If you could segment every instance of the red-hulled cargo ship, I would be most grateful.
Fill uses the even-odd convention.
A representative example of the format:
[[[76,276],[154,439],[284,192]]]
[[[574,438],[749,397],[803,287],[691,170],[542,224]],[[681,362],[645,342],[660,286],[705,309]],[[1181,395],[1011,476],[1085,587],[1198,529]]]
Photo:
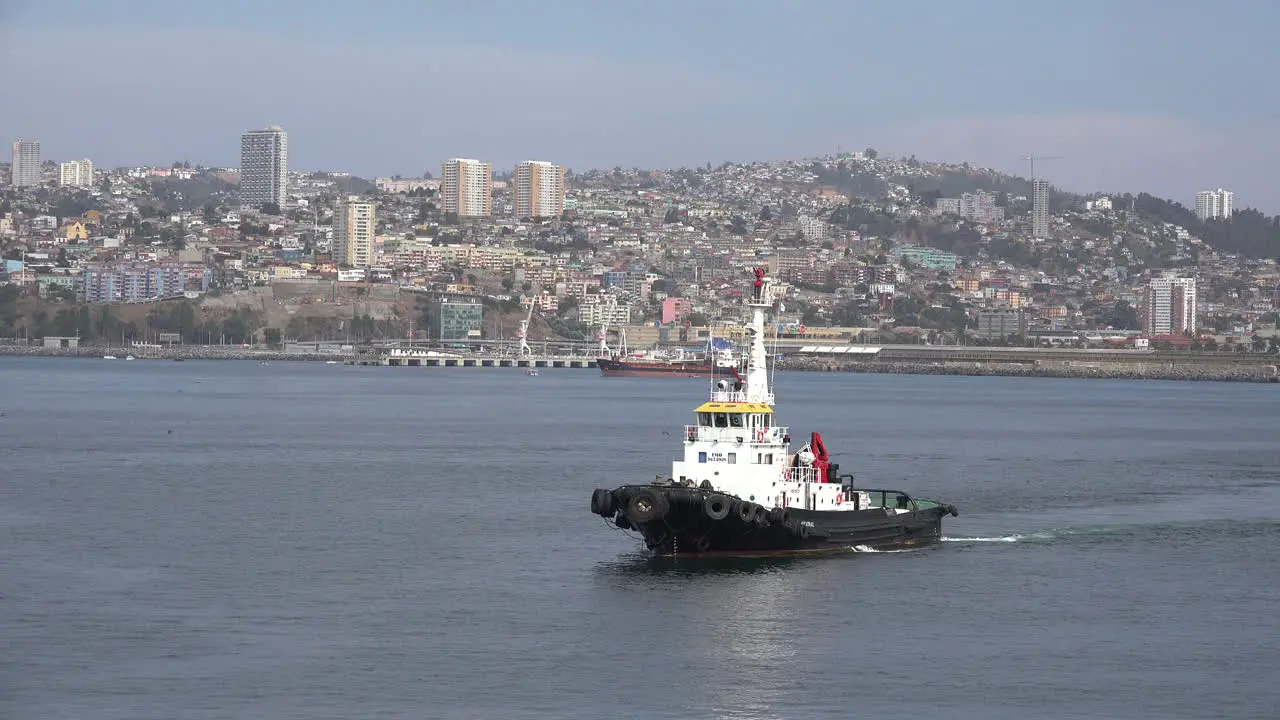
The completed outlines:
[[[596,363],[605,377],[724,377],[733,376],[732,367],[723,367],[709,359],[693,359],[679,360],[604,358],[598,358]]]

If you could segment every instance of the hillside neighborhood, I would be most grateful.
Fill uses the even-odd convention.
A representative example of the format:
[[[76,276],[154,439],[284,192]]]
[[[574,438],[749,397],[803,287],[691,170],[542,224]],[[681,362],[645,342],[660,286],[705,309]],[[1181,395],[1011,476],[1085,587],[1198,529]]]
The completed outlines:
[[[72,336],[80,343],[177,342],[188,343],[373,342],[411,337],[443,341],[511,339],[532,305],[531,338],[584,340],[625,336],[632,345],[697,341],[716,325],[739,323],[740,299],[749,268],[766,266],[785,290],[777,329],[783,336],[901,344],[1054,345],[1276,352],[1279,225],[1253,211],[1192,211],[1147,195],[1079,196],[985,169],[880,156],[871,148],[861,152],[790,161],[657,170],[620,167],[576,173],[543,162],[494,175],[487,163],[450,160],[437,176],[362,179],[341,173],[283,171],[269,194],[252,199],[239,170],[190,165],[94,170],[88,160],[26,168],[24,182],[6,182],[0,201],[0,337],[12,342]],[[1250,223],[1251,232],[1222,230],[1233,222]],[[17,178],[13,167],[0,166],[0,181]]]

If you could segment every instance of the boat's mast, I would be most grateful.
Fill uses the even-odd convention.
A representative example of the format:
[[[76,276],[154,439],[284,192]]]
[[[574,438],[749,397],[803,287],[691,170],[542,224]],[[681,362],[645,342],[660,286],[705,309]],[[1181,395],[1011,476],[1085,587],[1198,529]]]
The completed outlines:
[[[754,271],[756,276],[747,305],[751,311],[751,317],[746,330],[749,337],[746,382],[746,401],[751,402],[761,402],[773,405],[774,399],[769,382],[764,331],[766,313],[771,307],[771,281],[767,276],[765,268],[759,268]]]

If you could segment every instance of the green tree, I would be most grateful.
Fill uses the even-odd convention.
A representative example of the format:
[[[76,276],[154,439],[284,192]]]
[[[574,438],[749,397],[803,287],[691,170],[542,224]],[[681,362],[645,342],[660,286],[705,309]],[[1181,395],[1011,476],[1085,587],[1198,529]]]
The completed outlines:
[[[573,296],[566,296],[561,298],[558,304],[557,311],[557,315],[563,315],[578,308],[579,302],[577,298]]]
[[[1123,300],[1117,300],[1112,307],[1098,315],[1098,325],[1108,325],[1116,329],[1137,330],[1141,329],[1141,320],[1136,310],[1127,302]]]

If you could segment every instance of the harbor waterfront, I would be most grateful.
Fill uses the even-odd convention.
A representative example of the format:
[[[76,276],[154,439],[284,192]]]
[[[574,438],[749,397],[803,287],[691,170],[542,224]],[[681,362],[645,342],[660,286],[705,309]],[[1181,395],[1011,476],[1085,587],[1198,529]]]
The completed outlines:
[[[314,363],[126,362],[0,357],[4,417],[0,419],[0,533],[5,539],[0,636],[5,638],[0,717],[25,720],[432,719],[816,720],[838,717],[1022,720],[1272,718],[1275,712],[1280,563],[1266,549],[1280,543],[1279,406],[1256,385],[789,373],[776,376],[796,427],[819,428],[842,471],[955,503],[962,513],[933,548],[899,553],[850,553],[818,559],[723,560],[645,559],[643,544],[587,511],[592,487],[648,480],[680,451],[670,422],[686,414],[697,380],[605,379],[593,372],[355,368]],[[467,450],[480,444],[485,467],[520,469],[495,475],[496,486],[458,481],[476,468]]]
[[[1038,348],[888,345],[878,346],[793,345],[780,352],[779,369],[791,371],[935,375],[1168,380],[1276,383],[1280,378],[1277,366],[1280,356],[1260,353],[1220,352],[1175,352]],[[198,360],[315,361],[357,365],[423,367],[555,368],[598,370],[594,353],[577,349],[549,353],[545,351],[523,356],[509,351],[481,352],[426,345],[408,347],[324,346],[313,343],[291,343],[281,347],[226,345],[179,345],[138,348],[97,346],[49,347],[42,345],[0,345],[0,356],[101,358],[109,354],[123,358],[131,351],[137,359]]]

